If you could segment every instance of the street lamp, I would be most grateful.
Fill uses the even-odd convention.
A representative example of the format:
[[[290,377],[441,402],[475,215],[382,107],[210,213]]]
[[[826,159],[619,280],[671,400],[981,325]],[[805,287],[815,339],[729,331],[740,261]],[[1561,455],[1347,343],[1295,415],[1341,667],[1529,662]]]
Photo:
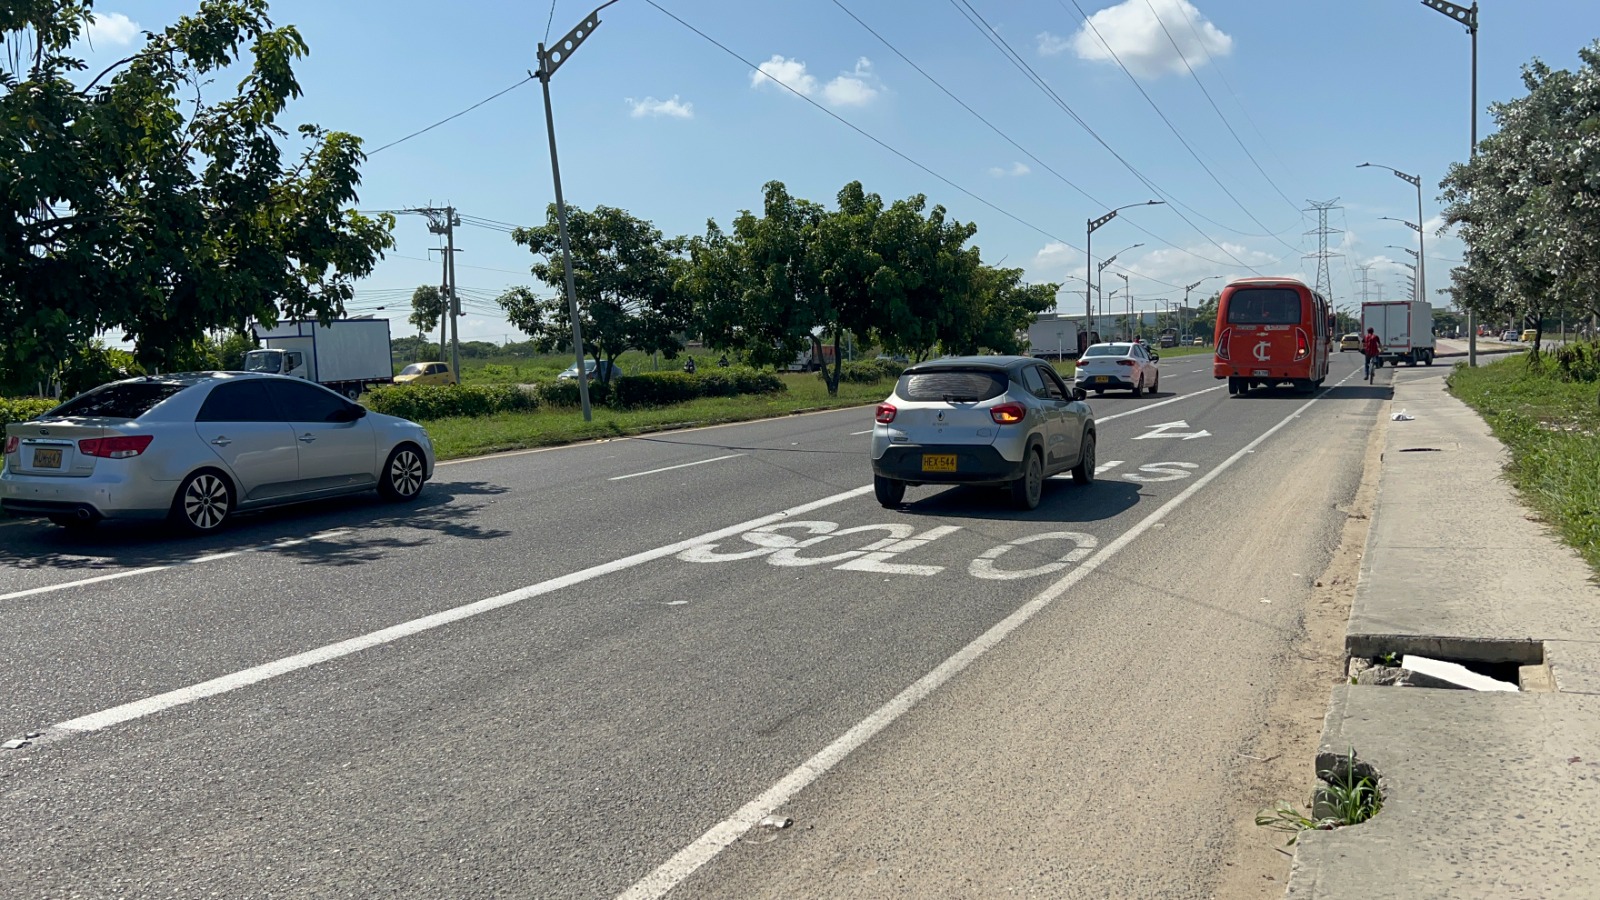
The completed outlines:
[[[1104,271],[1107,267],[1114,263],[1121,253],[1130,251],[1145,245],[1141,242],[1124,249],[1097,264],[1097,277],[1103,286]],[[1097,320],[1103,320],[1104,314],[1104,297],[1099,295],[1097,307]],[[1097,296],[1101,289],[1097,288]]]
[[[1463,7],[1445,0],[1421,0],[1423,5],[1442,14],[1465,26],[1471,37],[1471,79],[1469,160],[1475,159],[1477,142],[1477,38],[1479,26],[1478,6],[1475,0],[1470,7]],[[1468,367],[1475,367],[1477,354],[1475,314],[1469,307],[1467,314],[1468,346]]]
[[[1143,203],[1130,204],[1125,206],[1116,208],[1097,218],[1091,218],[1087,220],[1086,238],[1086,273],[1085,277],[1086,283],[1092,274],[1090,267],[1092,263],[1092,234],[1100,227],[1112,220],[1122,210],[1138,206],[1159,205],[1164,205],[1166,201],[1156,200],[1150,200]],[[1093,313],[1092,306],[1092,298],[1090,289],[1086,286],[1085,295],[1085,317],[1086,325]]]
[[[563,259],[565,280],[582,414],[586,422],[592,420],[588,378],[580,318],[577,304],[567,224],[567,218],[562,189],[550,96],[550,78],[599,24],[598,13],[618,0],[609,0],[594,10],[562,38],[548,52],[543,42],[537,45],[538,70],[535,74],[542,84],[558,218],[558,226]]]
[[[1127,311],[1127,316],[1125,319],[1125,324],[1128,328],[1128,339],[1132,340],[1132,324],[1131,320],[1133,308],[1133,298],[1131,290],[1129,286],[1129,276],[1124,273],[1115,273],[1124,280],[1124,287],[1123,291],[1125,299]]]
[[[1385,245],[1387,249],[1399,249],[1411,255],[1414,259],[1419,257],[1418,251],[1410,248],[1402,247],[1398,245]]]
[[[1423,202],[1420,176],[1408,174],[1384,165],[1365,162],[1356,167],[1376,167],[1389,170],[1397,176],[1415,187],[1417,195],[1418,223],[1414,228],[1417,232],[1419,244],[1417,256],[1419,265],[1418,284],[1418,294],[1421,298],[1426,299],[1425,279],[1425,266],[1422,258],[1425,253],[1424,236],[1422,225],[1425,221],[1423,214]]]
[[[1179,313],[1179,328],[1180,336],[1183,332],[1182,319],[1183,311],[1188,305],[1190,292],[1204,282],[1209,280],[1222,278],[1224,276],[1208,276],[1190,284],[1185,286],[1183,304],[1180,308]]]

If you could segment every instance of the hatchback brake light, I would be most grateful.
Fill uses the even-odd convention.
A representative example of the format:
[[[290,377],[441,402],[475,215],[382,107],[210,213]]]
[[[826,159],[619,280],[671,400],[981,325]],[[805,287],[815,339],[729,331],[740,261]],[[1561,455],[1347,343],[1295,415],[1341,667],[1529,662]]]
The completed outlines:
[[[885,403],[877,405],[875,415],[875,421],[880,424],[889,424],[893,422],[897,413],[897,408],[890,404]]]
[[[79,451],[86,456],[115,459],[129,458],[138,456],[149,446],[153,439],[153,435],[144,434],[140,435],[123,436],[80,440],[78,444]]]
[[[1229,328],[1224,330],[1218,338],[1216,342],[1215,357],[1224,361],[1229,361],[1229,346],[1232,329]]]
[[[991,419],[996,423],[1002,425],[1009,424],[1014,424],[1022,421],[1026,415],[1026,411],[1021,405],[1013,403],[1007,403],[990,408]]]
[[[5,444],[4,453],[9,454],[16,452],[19,445],[19,437],[12,435],[7,437]]]

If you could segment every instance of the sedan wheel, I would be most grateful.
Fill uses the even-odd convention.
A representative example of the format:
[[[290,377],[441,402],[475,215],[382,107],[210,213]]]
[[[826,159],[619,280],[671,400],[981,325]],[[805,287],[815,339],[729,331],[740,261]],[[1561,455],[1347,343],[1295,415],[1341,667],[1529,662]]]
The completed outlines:
[[[386,463],[379,485],[380,492],[387,500],[406,501],[414,499],[420,494],[424,480],[425,465],[420,451],[410,445],[403,445],[394,450]]]
[[[1036,509],[1042,499],[1043,475],[1043,468],[1039,453],[1030,450],[1024,475],[1010,483],[1011,500],[1019,509],[1029,510]]]
[[[1142,372],[1138,381],[1132,390],[1132,396],[1136,398],[1142,397],[1144,393],[1144,382]]]
[[[221,475],[213,471],[204,470],[193,474],[184,480],[177,494],[171,514],[173,521],[182,529],[197,534],[214,532],[222,526],[232,512],[232,497],[230,487]]]
[[[1096,471],[1096,437],[1091,431],[1083,436],[1080,452],[1079,464],[1072,469],[1072,478],[1076,484],[1086,486],[1093,483]]]

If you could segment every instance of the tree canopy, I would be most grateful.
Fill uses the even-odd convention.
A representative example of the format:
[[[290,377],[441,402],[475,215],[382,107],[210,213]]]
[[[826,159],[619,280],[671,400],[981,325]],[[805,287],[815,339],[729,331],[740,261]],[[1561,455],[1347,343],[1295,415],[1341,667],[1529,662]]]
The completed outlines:
[[[1536,59],[1523,68],[1526,96],[1489,106],[1499,130],[1480,141],[1475,159],[1452,166],[1442,184],[1445,224],[1455,226],[1466,247],[1463,265],[1452,270],[1449,292],[1457,306],[1492,321],[1519,317],[1535,323],[1550,315],[1585,317],[1600,315],[1600,163],[1600,40],[1581,50],[1579,71],[1554,70]]]
[[[203,0],[197,12],[145,37],[142,47],[93,76],[75,52],[92,15],[92,0],[13,0],[0,10],[0,204],[0,368],[25,376],[73,355],[104,333],[133,342],[141,364],[170,367],[211,330],[242,330],[247,320],[336,316],[351,297],[353,280],[367,275],[391,241],[392,218],[363,216],[353,210],[363,153],[355,135],[301,124],[293,136],[278,123],[290,100],[302,93],[292,67],[308,50],[297,29],[272,23],[265,0]],[[217,81],[234,70],[244,72],[232,93],[212,97]]]

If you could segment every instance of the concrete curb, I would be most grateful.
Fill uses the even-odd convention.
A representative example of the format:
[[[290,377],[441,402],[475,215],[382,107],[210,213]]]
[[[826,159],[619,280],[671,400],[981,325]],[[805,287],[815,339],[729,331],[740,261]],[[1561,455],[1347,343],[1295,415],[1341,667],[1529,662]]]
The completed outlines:
[[[1340,685],[1333,690],[1318,758],[1319,774],[1350,752],[1377,772],[1385,806],[1372,821],[1358,826],[1301,837],[1286,896],[1322,900],[1390,895],[1421,898],[1600,897],[1600,860],[1586,851],[1600,835],[1600,590],[1589,567],[1528,512],[1502,476],[1506,453],[1478,414],[1443,390],[1449,369],[1404,368],[1394,371],[1391,406],[1415,418],[1386,424],[1377,494],[1346,638],[1347,655],[1415,654],[1459,662],[1523,664],[1523,693],[1489,693],[1431,688]],[[1532,693],[1544,681],[1547,670],[1557,692]]]

